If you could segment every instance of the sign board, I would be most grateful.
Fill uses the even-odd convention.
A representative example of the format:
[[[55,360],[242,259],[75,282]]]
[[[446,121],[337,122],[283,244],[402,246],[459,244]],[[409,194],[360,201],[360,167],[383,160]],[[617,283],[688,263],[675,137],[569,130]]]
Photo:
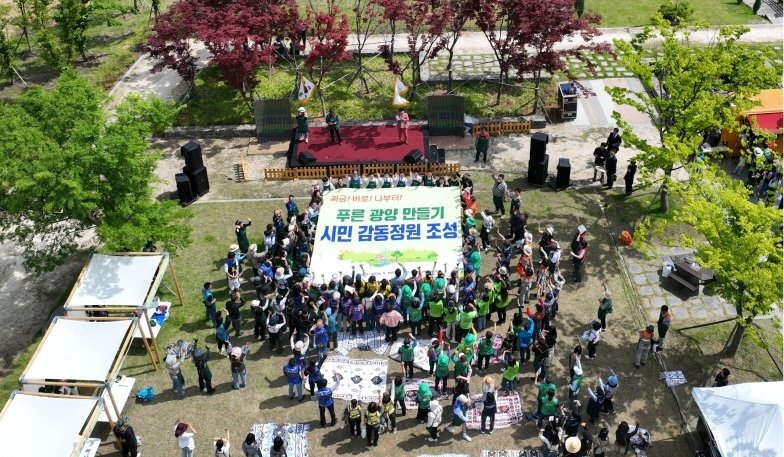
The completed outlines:
[[[317,280],[328,280],[335,274],[361,273],[363,267],[367,275],[375,275],[378,280],[394,277],[394,272],[400,262],[410,271],[414,269],[451,271],[457,266],[462,254],[460,187],[419,187],[360,189],[342,188],[325,193],[318,219],[314,249],[311,261],[311,270]]]

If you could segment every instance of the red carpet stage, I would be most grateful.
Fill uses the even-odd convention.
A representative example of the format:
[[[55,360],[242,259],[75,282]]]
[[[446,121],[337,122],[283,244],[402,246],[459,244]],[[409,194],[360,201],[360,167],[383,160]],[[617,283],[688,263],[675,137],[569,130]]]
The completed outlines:
[[[305,143],[292,140],[288,163],[288,167],[339,165],[363,164],[376,163],[403,163],[405,155],[417,148],[430,160],[427,133],[421,126],[411,126],[408,130],[408,145],[399,141],[396,126],[345,126],[340,129],[342,140],[341,145],[331,143],[328,129],[324,127],[310,127],[309,132],[309,142]],[[307,164],[301,163],[298,159],[300,152],[309,151],[316,158],[315,162]]]

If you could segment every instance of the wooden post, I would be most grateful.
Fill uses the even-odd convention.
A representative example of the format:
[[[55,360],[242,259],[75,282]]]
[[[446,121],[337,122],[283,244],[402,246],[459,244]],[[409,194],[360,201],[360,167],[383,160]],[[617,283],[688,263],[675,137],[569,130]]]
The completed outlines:
[[[147,340],[146,336],[142,333],[142,341],[145,347],[149,357],[156,371],[158,370],[157,363],[154,357],[153,356],[151,348],[148,341]]]
[[[121,411],[118,406],[111,391],[111,387],[108,382],[105,388],[107,391],[108,396],[113,407],[117,418],[119,420],[121,416]],[[110,422],[112,422],[110,416],[107,411],[107,418],[108,418]]]
[[[173,262],[170,258],[169,265],[169,269],[170,269],[175,287],[180,303],[181,306],[184,306],[184,303],[180,287],[177,278]]]

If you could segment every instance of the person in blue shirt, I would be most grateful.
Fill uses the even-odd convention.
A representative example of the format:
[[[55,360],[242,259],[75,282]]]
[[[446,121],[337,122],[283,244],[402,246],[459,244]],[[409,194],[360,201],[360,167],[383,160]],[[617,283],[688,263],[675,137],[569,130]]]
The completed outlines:
[[[297,390],[298,401],[303,401],[303,387],[302,389],[303,376],[301,368],[296,362],[293,357],[288,360],[290,361],[283,367],[283,373],[287,379],[289,390],[289,398],[290,400],[294,398],[294,390]]]
[[[320,359],[327,356],[329,341],[329,335],[327,330],[322,319],[318,319],[316,323],[311,327],[309,331],[314,337],[319,360]]]
[[[327,386],[327,380],[322,378],[318,383],[317,400],[319,408],[320,420],[321,427],[326,427],[326,423],[325,410],[329,410],[331,420],[329,425],[333,427],[336,423],[336,417],[334,407],[333,393],[339,386],[341,378],[339,374],[335,373],[333,376],[334,384]]]
[[[311,393],[310,396],[312,399],[316,392],[316,387],[318,382],[324,378],[320,370],[322,365],[326,358],[326,354],[325,356],[318,359],[312,359],[309,364],[304,370],[303,373],[308,379],[309,389]]]
[[[530,348],[533,342],[534,324],[533,320],[526,315],[522,315],[525,320],[523,322],[523,326],[518,333],[518,344],[520,351],[521,363],[524,363],[530,360]]]
[[[293,195],[289,195],[288,199],[286,202],[286,206],[288,219],[289,219],[294,216],[298,216],[299,214],[298,207]]]

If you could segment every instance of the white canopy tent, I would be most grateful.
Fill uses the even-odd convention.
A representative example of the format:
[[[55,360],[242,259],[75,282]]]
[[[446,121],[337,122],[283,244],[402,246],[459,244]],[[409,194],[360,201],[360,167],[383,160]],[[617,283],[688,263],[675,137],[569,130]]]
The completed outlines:
[[[748,456],[765,457],[784,457],[784,381],[740,384],[714,388],[692,388],[692,395],[700,410],[701,415],[711,434],[716,448],[722,457]]]
[[[14,449],[28,457],[71,457],[79,455],[97,420],[98,415],[102,409],[101,398],[60,395],[51,395],[14,391],[0,414],[0,441],[9,453],[15,453]]]
[[[111,418],[116,419],[120,414],[128,397],[120,398],[113,394],[113,386],[123,361],[127,355],[133,336],[138,324],[138,319],[103,318],[104,320],[89,321],[84,318],[72,318],[56,317],[53,321],[18,381],[24,390],[37,390],[42,386],[70,386],[80,388],[106,389],[103,393],[108,399],[112,413]]]

